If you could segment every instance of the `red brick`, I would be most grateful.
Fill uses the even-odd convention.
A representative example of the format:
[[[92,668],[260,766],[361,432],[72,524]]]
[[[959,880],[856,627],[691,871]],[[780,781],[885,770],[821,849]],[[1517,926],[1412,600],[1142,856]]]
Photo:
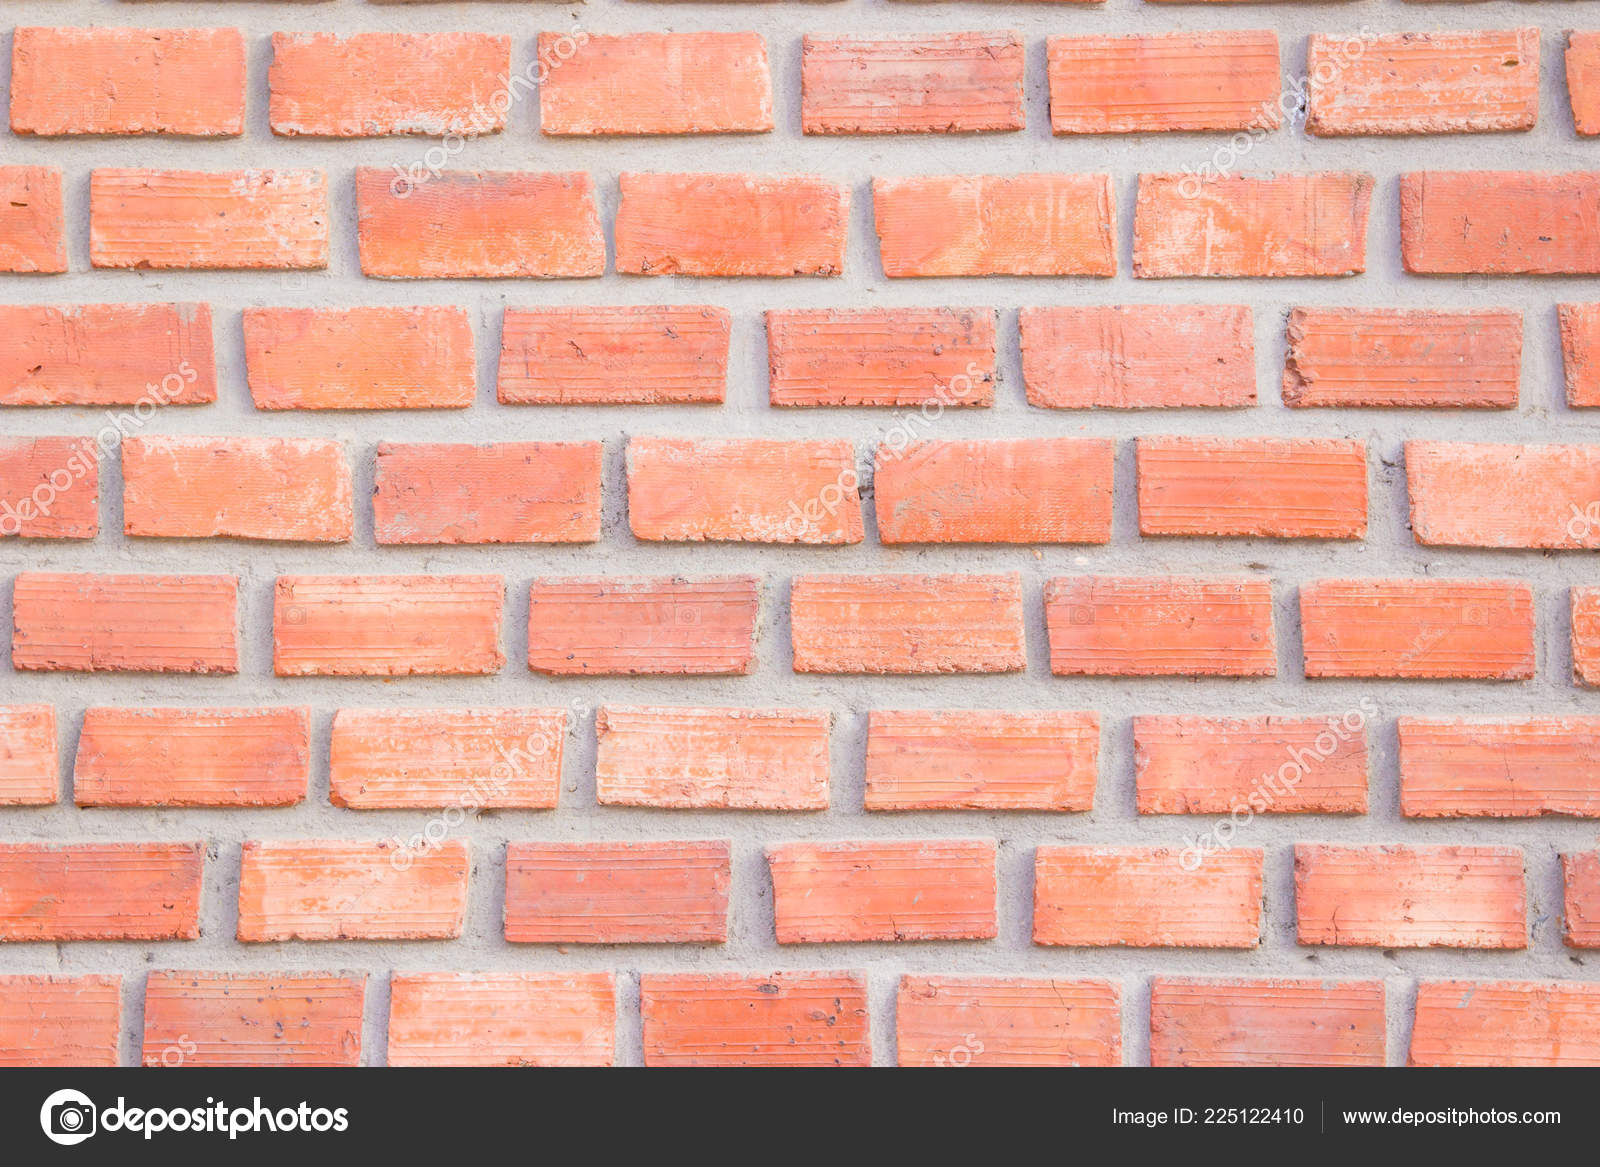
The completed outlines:
[[[58,760],[55,711],[53,706],[46,704],[0,706],[0,806],[47,805],[57,802],[58,780]]]
[[[1051,123],[1054,134],[1133,133],[1171,131],[1272,130],[1281,124],[1279,49],[1276,34],[1267,29],[1129,36],[1048,37],[1047,46]]]
[[[1295,898],[1298,944],[1399,948],[1430,948],[1526,949],[1527,943],[1523,857],[1519,848],[1487,846],[1344,846],[1300,843],[1295,846]]]
[[[1188,977],[1161,977],[1151,981],[1151,1065],[1159,1067],[1373,1067],[1385,1065],[1386,1032],[1384,983],[1378,980],[1340,982],[1296,979],[1208,979]]]
[[[615,1039],[615,987],[612,973],[437,973],[397,973],[391,978],[387,1065],[393,1066],[607,1066],[613,1064]]]
[[[546,62],[539,90],[541,131],[548,135],[625,135],[763,132],[773,129],[771,81],[765,42],[759,34],[738,32],[644,33],[617,36],[542,32],[538,40],[540,61]],[[564,57],[560,52],[568,42],[574,46]]]
[[[1600,134],[1600,32],[1569,30],[1564,61],[1566,81],[1575,128],[1579,135],[1588,136]]]
[[[1365,814],[1368,809],[1368,756],[1365,729],[1370,713],[1353,708],[1341,717],[1315,718],[1263,717],[1137,716],[1132,719],[1138,811],[1142,814],[1316,813],[1321,814]],[[1369,699],[1363,709],[1377,710]]]
[[[511,65],[511,38],[473,33],[412,34],[373,32],[340,37],[327,33],[273,33],[273,59],[268,76],[270,90],[269,119],[273,134],[348,138],[403,134],[437,136],[452,134],[474,135],[503,131],[513,95],[505,86]]]
[[[854,450],[849,441],[793,441],[766,439],[710,439],[630,437],[626,454],[629,525],[636,539],[658,541],[842,544],[862,542],[863,533]]]
[[[251,170],[220,172],[100,168],[91,172],[90,253],[94,268],[179,269],[323,269],[329,265],[329,212],[326,174],[320,170]]]
[[[1404,446],[1411,524],[1417,543],[1425,545],[1536,548],[1600,548],[1600,445],[1537,446],[1412,440]]]
[[[1391,406],[1395,407],[1514,408],[1518,404],[1523,334],[1521,312],[1498,310],[1467,311],[1294,308],[1288,316],[1288,344],[1282,392],[1284,404],[1293,407]]]
[[[209,807],[261,807],[294,805],[306,799],[310,772],[310,708],[124,708],[90,707],[85,712],[74,763],[73,782],[74,801],[80,806]]]
[[[663,808],[765,810],[821,810],[829,805],[829,736],[831,716],[827,711],[607,705],[596,716],[598,747],[595,769],[598,803]]]
[[[506,856],[505,935],[509,942],[560,944],[723,943],[727,938],[728,894],[731,878],[731,843],[724,840],[699,842],[655,841],[604,843],[509,843]]]
[[[849,205],[849,187],[802,174],[767,177],[745,174],[666,174],[625,172],[620,175],[621,200],[616,219],[616,270],[623,274],[705,276],[832,276],[843,272]]]
[[[1117,270],[1112,182],[1109,174],[1043,173],[994,176],[939,176],[873,179],[874,217],[885,277],[1114,275]]]
[[[648,1066],[771,1066],[784,1067],[869,1066],[871,1059],[866,977],[860,973],[783,971],[764,976],[736,973],[643,974],[640,979],[644,1064]]]
[[[722,403],[726,391],[731,315],[725,308],[690,306],[505,309],[498,379],[498,400],[511,404],[631,404]]]
[[[1528,679],[1535,674],[1533,602],[1530,587],[1517,581],[1436,579],[1349,580],[1312,581],[1300,587],[1300,608],[1306,677],[1472,678],[1502,680]]]
[[[120,975],[56,976],[0,975],[0,1068],[64,1068],[115,1067],[118,1062],[120,1031]]]
[[[0,405],[36,405],[199,404],[217,400],[211,312],[207,304],[136,304],[122,305],[0,306]]]
[[[802,943],[991,939],[997,935],[995,841],[949,839],[926,842],[893,840],[857,843],[796,843],[768,848],[777,939],[779,944]]]
[[[1579,982],[1423,981],[1418,987],[1410,1051],[1410,1065],[1467,1067],[1600,1066],[1600,984]]]
[[[1271,581],[1257,578],[1206,578],[1171,576],[1146,578],[1081,576],[1054,578],[1046,584],[1044,595],[1052,672],[1057,675],[1154,676],[1272,676],[1277,673]]]
[[[1561,854],[1564,889],[1564,942],[1570,947],[1583,949],[1600,948],[1600,852]]]
[[[1020,574],[993,575],[812,575],[795,577],[791,584],[790,613],[794,672],[803,673],[989,673],[1018,671],[1026,667]]]
[[[120,671],[200,673],[235,673],[238,668],[236,615],[237,577],[230,575],[199,576],[107,575],[40,572],[17,575],[14,588],[12,664],[17,670]]]
[[[590,543],[600,538],[602,446],[599,442],[513,442],[482,445],[442,444],[378,443],[373,501],[375,540],[380,544]]]
[[[244,132],[246,57],[244,38],[238,29],[36,28],[18,27],[13,37],[11,124],[14,133],[26,135],[167,134],[207,137],[236,137]]]
[[[1564,303],[1558,305],[1567,405],[1576,408],[1600,406],[1600,304]]]
[[[528,664],[533,671],[553,675],[722,675],[749,673],[754,663],[754,641],[761,578],[752,574],[708,577],[574,577],[533,579],[530,589]]]
[[[1600,173],[1541,173],[1498,171],[1425,171],[1400,176],[1402,255],[1406,271],[1416,273],[1563,274],[1600,274],[1600,224],[1592,210],[1600,195]]]
[[[1114,981],[983,977],[926,977],[905,975],[900,980],[896,1003],[896,1038],[899,1066],[1115,1066],[1121,1063],[1120,988]]]
[[[92,539],[99,533],[98,444],[94,439],[75,437],[0,437],[0,537],[67,539]]]
[[[1024,53],[1021,38],[1014,32],[935,33],[914,38],[802,38],[802,127],[805,134],[1014,131],[1024,127],[1023,93]]]
[[[922,406],[937,402],[940,407],[987,407],[993,403],[996,362],[995,310],[936,308],[932,309],[771,310],[766,313],[771,405],[778,406]]]
[[[355,172],[361,270],[367,276],[385,278],[488,278],[521,277],[558,278],[600,276],[605,269],[605,242],[600,226],[592,178],[586,173],[527,173],[460,170],[431,175],[426,182],[398,177],[383,169],[362,167]]]
[[[1022,373],[1029,405],[1048,408],[1248,407],[1256,402],[1252,312],[1248,306],[1212,305],[1134,305],[1118,306],[1023,308],[1019,314]]]
[[[1389,135],[1459,133],[1532,129],[1537,119],[1540,53],[1538,27],[1506,30],[1391,34],[1360,39],[1314,34],[1309,38],[1306,74],[1309,84],[1307,132],[1316,135]]]
[[[409,308],[301,309],[244,309],[242,314],[247,372],[252,399],[257,409],[339,409],[466,408],[476,395],[474,341],[467,311],[456,306]]]
[[[61,170],[47,167],[0,166],[0,272],[35,273],[63,273],[67,271],[63,201],[63,183]]]
[[[1573,587],[1570,596],[1570,610],[1573,671],[1575,679],[1581,684],[1589,686],[1600,686],[1600,587]]]
[[[1321,172],[1269,176],[1229,175],[1213,178],[1172,174],[1142,174],[1139,178],[1133,241],[1133,272],[1136,277],[1315,277],[1352,275],[1365,271],[1368,214],[1374,182],[1369,173]]]
[[[251,942],[314,940],[453,939],[461,935],[466,906],[469,868],[468,844],[458,840],[444,840],[420,849],[403,849],[390,842],[293,840],[243,842],[238,908],[238,941]]]
[[[141,1063],[149,1067],[353,1067],[361,1065],[361,1035],[366,975],[340,976],[299,973],[211,972],[159,971],[148,974],[144,1002],[144,1027]]]
[[[274,593],[274,670],[278,676],[344,675],[363,676],[401,676],[435,674],[493,674],[506,662],[499,645],[505,582],[498,575],[459,575],[451,576],[279,576]]]
[[[1093,809],[1100,737],[1100,717],[1094,712],[1012,712],[1001,710],[874,710],[869,713],[865,781],[865,810],[874,811],[957,809],[991,810],[1087,811]]]
[[[1259,944],[1263,855],[1260,849],[1213,850],[1197,864],[1188,863],[1178,849],[1129,847],[1042,846],[1036,849],[1033,940],[1037,945],[1224,948],[1255,948]]]
[[[193,940],[200,936],[198,916],[205,851],[204,842],[182,843],[0,843],[0,941]]]
[[[1333,439],[1139,437],[1136,442],[1140,533],[1144,535],[1362,539],[1367,533],[1367,471],[1365,442],[1359,440]]]
[[[1479,816],[1513,818],[1558,814],[1600,819],[1600,786],[1595,783],[1593,758],[1600,757],[1600,718],[1535,718],[1512,722],[1454,718],[1433,719],[1402,717],[1398,719],[1400,806],[1404,816],[1426,818]]]

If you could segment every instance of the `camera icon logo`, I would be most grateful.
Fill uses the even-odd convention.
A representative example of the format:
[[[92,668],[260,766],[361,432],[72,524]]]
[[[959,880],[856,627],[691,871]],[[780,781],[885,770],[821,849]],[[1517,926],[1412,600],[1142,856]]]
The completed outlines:
[[[87,1096],[77,1090],[63,1089],[54,1092],[45,1099],[40,1112],[41,1126],[47,1138],[60,1145],[75,1145],[93,1136],[97,1128],[97,1107]]]

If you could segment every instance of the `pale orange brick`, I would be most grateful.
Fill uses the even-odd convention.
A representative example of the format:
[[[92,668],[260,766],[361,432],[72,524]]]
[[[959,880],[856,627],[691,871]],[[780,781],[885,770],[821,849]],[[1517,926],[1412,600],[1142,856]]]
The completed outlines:
[[[0,1068],[65,1068],[114,1067],[119,1063],[120,1015],[120,975],[52,976],[0,975]]]
[[[310,772],[310,708],[126,708],[92,707],[86,710],[74,760],[73,797],[78,806],[268,807],[293,805],[306,799]]]
[[[1558,305],[1567,405],[1576,408],[1600,406],[1600,304],[1586,303],[1564,303]]]
[[[987,407],[993,403],[996,372],[996,333],[994,309],[935,309],[771,310],[766,313],[771,405],[778,406],[920,406],[936,402],[942,407]]]
[[[1423,981],[1418,987],[1410,1050],[1411,1066],[1489,1067],[1555,1067],[1600,1066],[1600,985],[1592,982],[1496,982],[1459,980],[1451,981]]]
[[[1260,849],[1218,849],[1198,856],[1175,848],[1040,846],[1035,857],[1033,940],[1038,945],[1223,948],[1255,948],[1259,943],[1264,855]]]
[[[1405,271],[1415,273],[1554,274],[1600,274],[1600,220],[1592,211],[1600,195],[1600,173],[1546,173],[1499,171],[1425,171],[1400,175],[1401,243]]]
[[[1521,445],[1411,440],[1403,445],[1412,529],[1418,545],[1536,548],[1600,548],[1600,445]]]
[[[1301,585],[1299,600],[1306,677],[1466,678],[1515,680],[1533,677],[1535,665],[1533,600],[1529,586],[1515,581],[1438,579],[1319,580]]]
[[[937,809],[1087,811],[1094,807],[1101,721],[1094,712],[1011,712],[1000,710],[872,710],[869,716],[865,776],[865,808],[870,811],[900,811]]]
[[[997,935],[996,843],[992,840],[949,840],[918,842],[896,840],[856,843],[797,843],[768,848],[777,939],[780,944],[801,943],[991,939]]]
[[[274,670],[278,676],[345,675],[368,676],[402,676],[426,674],[493,674],[506,662],[499,638],[505,589],[498,575],[458,575],[454,576],[279,576],[274,590]]]
[[[699,842],[653,841],[607,843],[509,843],[506,856],[505,938],[512,943],[564,944],[721,943],[727,940],[728,893],[731,880],[731,844],[724,840]]]
[[[1600,32],[1568,30],[1564,62],[1566,81],[1575,129],[1579,135],[1590,136],[1600,133]]]
[[[199,938],[199,905],[205,854],[204,842],[180,843],[80,843],[76,844],[0,843],[0,941],[191,940]]]
[[[1564,889],[1564,942],[1570,947],[1583,949],[1600,948],[1600,852],[1561,854]]]
[[[0,537],[67,539],[93,539],[99,532],[98,445],[95,439],[75,437],[0,437]]]
[[[1592,687],[1600,685],[1600,587],[1573,587],[1570,596],[1571,641],[1574,678],[1581,684]]]
[[[990,673],[1018,671],[1026,667],[1020,574],[993,575],[807,575],[792,579],[790,606],[793,669],[800,673]]]
[[[862,973],[781,971],[765,976],[736,973],[643,974],[640,979],[640,1000],[643,1023],[643,1055],[645,1066],[773,1066],[780,1067],[869,1066],[871,1059],[867,980]]]
[[[0,306],[0,405],[34,405],[201,404],[217,399],[211,310],[207,304],[135,304],[121,305]]]
[[[1136,442],[1140,533],[1149,536],[1236,536],[1290,538],[1364,538],[1367,530],[1367,472],[1365,443],[1359,440],[1335,439],[1139,437]]]
[[[939,176],[873,179],[874,216],[884,274],[889,277],[1114,275],[1117,269],[1112,181],[1107,174],[1040,173],[996,176]]]
[[[1385,989],[1381,980],[1339,982],[1297,979],[1212,979],[1189,977],[1163,977],[1152,980],[1150,1014],[1151,1033],[1150,1064],[1157,1067],[1377,1067],[1386,1064]]]
[[[1022,1066],[1115,1066],[1121,1063],[1120,988],[1114,981],[983,977],[928,977],[905,975],[899,982],[895,1015],[898,1065],[915,1067]]]
[[[121,671],[198,673],[235,673],[238,668],[236,612],[238,580],[232,575],[200,576],[116,575],[55,573],[22,573],[14,584],[12,664],[17,670]]]
[[[238,941],[446,939],[460,937],[465,914],[470,863],[467,842],[448,839],[410,850],[391,842],[294,840],[248,841],[243,843],[238,903]]]
[[[0,706],[0,806],[37,805],[53,804],[57,801],[58,783],[58,759],[55,709],[47,704]]]
[[[379,544],[591,543],[600,537],[602,448],[599,442],[512,442],[483,445],[447,444],[378,443],[373,493],[374,537]]]
[[[0,166],[0,272],[60,274],[67,271],[62,172],[51,167]]]
[[[148,1067],[353,1067],[361,1065],[361,1036],[366,974],[343,976],[291,973],[157,971],[148,974],[144,1000],[144,1025],[141,1063]]]
[[[613,1064],[615,1044],[615,985],[612,973],[436,973],[396,974],[391,978],[387,1065],[396,1066],[606,1066]]]
[[[1600,717],[1536,718],[1512,722],[1454,718],[1433,719],[1404,717],[1398,719],[1400,807],[1404,816],[1425,818],[1481,816],[1506,818],[1559,814],[1600,819],[1600,782],[1596,781],[1594,759],[1600,756]]]
[[[755,627],[759,606],[760,577],[751,574],[709,577],[578,577],[534,579],[529,590],[529,664],[532,671],[555,675],[724,675],[748,673],[753,668]]]
[[[1024,127],[1023,93],[1024,55],[1022,40],[1014,31],[928,34],[915,38],[827,38],[807,35],[802,42],[802,129],[807,134],[1014,131]]]
[[[827,711],[606,705],[596,715],[598,746],[595,771],[599,804],[696,809],[776,810],[821,810],[829,805],[829,736],[831,716]]]
[[[1051,671],[1057,675],[1158,676],[1275,676],[1276,652],[1270,580],[1254,578],[1138,577],[1058,577],[1047,582],[1044,593]]]
[[[513,404],[611,404],[722,403],[726,393],[731,317],[727,309],[694,305],[572,308],[505,309],[498,377],[498,400]]]

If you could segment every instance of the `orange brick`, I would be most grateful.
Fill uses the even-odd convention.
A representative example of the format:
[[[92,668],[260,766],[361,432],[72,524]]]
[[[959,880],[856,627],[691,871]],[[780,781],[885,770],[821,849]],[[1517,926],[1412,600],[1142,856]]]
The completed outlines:
[[[361,1065],[361,1037],[366,975],[338,976],[312,974],[234,973],[159,971],[148,974],[144,1002],[144,1027],[141,1063],[148,1067],[353,1067]]]
[[[805,134],[1014,131],[1024,127],[1023,95],[1024,53],[1021,38],[1014,32],[937,33],[913,38],[829,38],[805,36],[802,45],[802,127]]]
[[[1044,595],[1052,672],[1057,675],[1157,676],[1275,676],[1276,653],[1270,580],[1254,578],[1138,577],[1081,577],[1052,578],[1046,585]]]
[[[1300,587],[1300,608],[1306,677],[1470,678],[1504,680],[1528,679],[1535,674],[1533,594],[1527,585],[1514,581],[1435,579],[1360,580],[1315,580]]]
[[[643,974],[640,979],[644,1064],[648,1066],[771,1066],[784,1067],[869,1066],[871,1059],[866,977],[859,973],[782,971],[764,977],[738,973]]]
[[[1564,941],[1570,948],[1600,948],[1600,852],[1565,854],[1560,855],[1564,887]]]
[[[1307,132],[1325,136],[1459,133],[1532,129],[1538,116],[1539,28],[1526,27],[1509,30],[1393,34],[1360,39],[1314,34],[1309,38],[1306,71],[1309,85]]]
[[[1418,273],[1555,274],[1600,274],[1600,225],[1592,211],[1600,195],[1600,173],[1542,173],[1499,171],[1424,171],[1400,176],[1402,255],[1406,272]]]
[[[244,37],[233,28],[152,29],[18,27],[13,37],[11,124],[13,132],[21,135],[164,134],[235,138],[244,132],[246,57]]]
[[[825,711],[607,705],[596,716],[598,747],[595,769],[598,803],[663,808],[766,810],[821,810],[829,805],[829,737],[831,714]]]
[[[1392,406],[1396,407],[1515,408],[1519,399],[1523,331],[1521,312],[1498,310],[1467,311],[1294,308],[1288,316],[1288,344],[1282,392],[1284,404],[1293,407]]]
[[[63,273],[67,271],[63,201],[63,183],[61,170],[49,167],[0,166],[0,272],[35,273]]]
[[[1570,610],[1573,669],[1575,679],[1585,686],[1600,686],[1600,587],[1573,587],[1570,596]]]
[[[939,176],[873,179],[874,216],[884,274],[888,277],[1114,275],[1117,269],[1112,181],[1108,174],[1057,173],[998,176]]]
[[[1456,718],[1433,719],[1400,717],[1398,727],[1401,812],[1406,816],[1426,818],[1479,816],[1514,818],[1558,814],[1600,819],[1600,787],[1594,780],[1593,758],[1600,756],[1600,717],[1538,718],[1509,722]]]
[[[1340,982],[1296,979],[1208,979],[1188,977],[1161,977],[1151,981],[1151,1065],[1159,1067],[1374,1067],[1386,1064],[1385,986],[1378,980]]]
[[[242,314],[248,382],[256,409],[338,409],[464,408],[471,405],[476,392],[474,341],[467,311],[456,306],[408,308],[304,309],[244,309]]]
[[[1563,303],[1558,306],[1567,405],[1576,408],[1600,406],[1600,304]]]
[[[790,613],[794,672],[803,673],[989,673],[1018,671],[1026,667],[1020,574],[994,575],[811,575],[795,577],[791,584]]]
[[[708,439],[630,437],[626,449],[629,525],[637,540],[833,544],[861,542],[863,533],[854,450],[849,441],[794,441],[763,439]]]
[[[396,974],[391,978],[387,1065],[394,1066],[609,1066],[614,1062],[615,988],[612,973],[547,974],[514,972],[470,974],[443,972]]]
[[[1224,948],[1255,948],[1259,944],[1263,855],[1260,849],[1212,850],[1192,865],[1178,849],[1126,847],[1042,846],[1036,849],[1033,940],[1038,945]]]
[[[616,219],[616,270],[623,274],[705,276],[833,276],[843,271],[849,206],[849,187],[802,174],[767,178],[745,174],[666,174],[625,172],[620,175],[621,200]]]
[[[754,665],[754,641],[761,578],[752,574],[709,577],[576,577],[535,579],[530,586],[529,629],[529,664],[532,671],[554,675],[723,675],[748,673]]]
[[[24,573],[17,576],[14,587],[12,664],[19,670],[119,671],[202,673],[235,673],[238,668],[236,615],[237,577],[230,575],[200,576],[112,575],[56,573]]]
[[[498,400],[512,404],[631,404],[722,403],[726,392],[731,316],[725,308],[690,306],[505,309],[498,379]]]
[[[1369,699],[1362,707],[1327,719],[1278,717],[1222,718],[1191,716],[1137,716],[1132,719],[1138,813],[1142,814],[1320,813],[1365,814],[1368,809],[1368,757],[1365,727],[1376,707]]]
[[[542,32],[538,41],[540,61],[550,62],[539,87],[541,132],[548,135],[669,134],[764,132],[773,129],[771,81],[765,42],[759,34],[738,32],[644,33],[617,36]],[[564,58],[560,52],[567,43],[574,45]]]
[[[1043,438],[1012,441],[932,441],[909,444],[890,442],[877,447],[873,484],[879,537],[883,543],[1107,543],[1111,533],[1114,441],[1095,438]]]
[[[586,173],[538,173],[451,171],[430,176],[426,183],[398,177],[383,169],[362,167],[355,172],[361,270],[367,276],[385,278],[489,278],[522,277],[558,278],[600,276],[605,269],[605,242],[600,226],[592,178]]]
[[[1412,440],[1404,446],[1411,524],[1417,543],[1425,545],[1537,548],[1600,548],[1600,445],[1537,446]]]
[[[326,174],[320,170],[250,170],[216,173],[193,171],[100,168],[91,172],[90,253],[94,268],[175,269],[323,269],[329,265],[329,212]]]
[[[338,710],[333,719],[329,758],[331,802],[337,806],[364,809],[459,807],[470,810],[485,808],[556,808],[559,791],[566,721],[563,709],[345,709]]]
[[[53,804],[57,801],[58,781],[58,760],[55,711],[53,706],[46,704],[0,706],[0,806],[37,805]]]
[[[1113,981],[984,977],[928,977],[902,976],[896,1000],[896,1041],[900,1066],[1115,1066],[1121,1063],[1120,988]]]
[[[1131,36],[1048,37],[1046,44],[1052,130],[1056,134],[1133,133],[1169,131],[1268,131],[1281,125],[1279,50],[1276,33],[1266,29]]]
[[[599,442],[512,442],[482,445],[444,444],[378,443],[373,501],[375,540],[380,544],[590,543],[600,538],[602,448]]]
[[[80,806],[268,807],[293,805],[306,799],[310,772],[310,708],[217,709],[92,707],[86,710],[75,756],[73,778],[74,801]]]
[[[511,67],[511,38],[473,33],[411,34],[376,32],[340,37],[327,33],[279,33],[272,35],[273,59],[268,76],[270,89],[269,120],[273,134],[348,138],[403,134],[437,136],[449,134],[475,135],[502,131],[514,96],[505,83]]]
[[[0,941],[163,940],[194,940],[200,936],[198,916],[206,844],[194,843],[82,843],[78,844],[0,843]]]
[[[94,439],[73,437],[0,437],[0,537],[67,539],[92,539],[99,533],[98,444]]]
[[[510,942],[560,944],[721,943],[727,940],[728,892],[731,879],[731,842],[721,842],[509,843],[506,856],[505,937]]]
[[[460,575],[452,576],[279,576],[274,593],[274,670],[278,676],[345,675],[368,676],[403,676],[425,674],[493,674],[506,662],[499,645],[505,582],[498,575]]]
[[[1418,987],[1410,1051],[1410,1065],[1467,1067],[1600,1066],[1600,984],[1579,982],[1492,982],[1459,980],[1455,981],[1423,981]]]
[[[920,406],[936,402],[942,407],[987,407],[993,403],[996,362],[995,314],[993,309],[935,309],[771,310],[766,313],[771,405],[778,406]]]
[[[56,976],[0,975],[0,1068],[62,1068],[115,1067],[118,1062],[120,1031],[120,975]]]
[[[1100,732],[1100,717],[1094,712],[1011,712],[1000,710],[872,710],[869,716],[865,781],[865,808],[870,811],[899,811],[940,809],[1086,811],[1094,807]]]
[[[859,843],[797,843],[768,848],[777,939],[780,944],[801,943],[991,939],[997,935],[996,898],[996,843],[991,839],[914,842],[896,840]]]
[[[1172,174],[1142,174],[1139,178],[1133,241],[1133,273],[1142,278],[1197,277],[1315,277],[1352,275],[1365,271],[1368,215],[1374,181],[1368,173],[1322,172],[1269,176],[1229,175],[1213,178]]]
[[[1295,846],[1295,901],[1299,944],[1405,948],[1526,949],[1527,945],[1523,856],[1519,848],[1486,846],[1344,846],[1301,843]]]
[[[1564,61],[1566,81],[1575,128],[1578,135],[1591,136],[1600,133],[1600,32],[1569,30]]]
[[[1019,314],[1023,380],[1029,405],[1048,408],[1248,407],[1256,403],[1252,310],[1247,306],[1213,305],[1133,305],[1121,306],[1023,308]]]
[[[34,405],[199,404],[216,400],[217,393],[210,307],[205,304],[137,304],[127,305],[0,306],[0,405]]]
[[[1357,440],[1333,439],[1139,437],[1137,441],[1139,520],[1142,535],[1362,539],[1367,533],[1367,471],[1365,442]]]
[[[237,939],[244,942],[315,940],[450,939],[460,937],[466,908],[469,867],[468,843],[449,839],[418,849],[405,849],[390,842],[293,840],[243,842],[239,890]]]

